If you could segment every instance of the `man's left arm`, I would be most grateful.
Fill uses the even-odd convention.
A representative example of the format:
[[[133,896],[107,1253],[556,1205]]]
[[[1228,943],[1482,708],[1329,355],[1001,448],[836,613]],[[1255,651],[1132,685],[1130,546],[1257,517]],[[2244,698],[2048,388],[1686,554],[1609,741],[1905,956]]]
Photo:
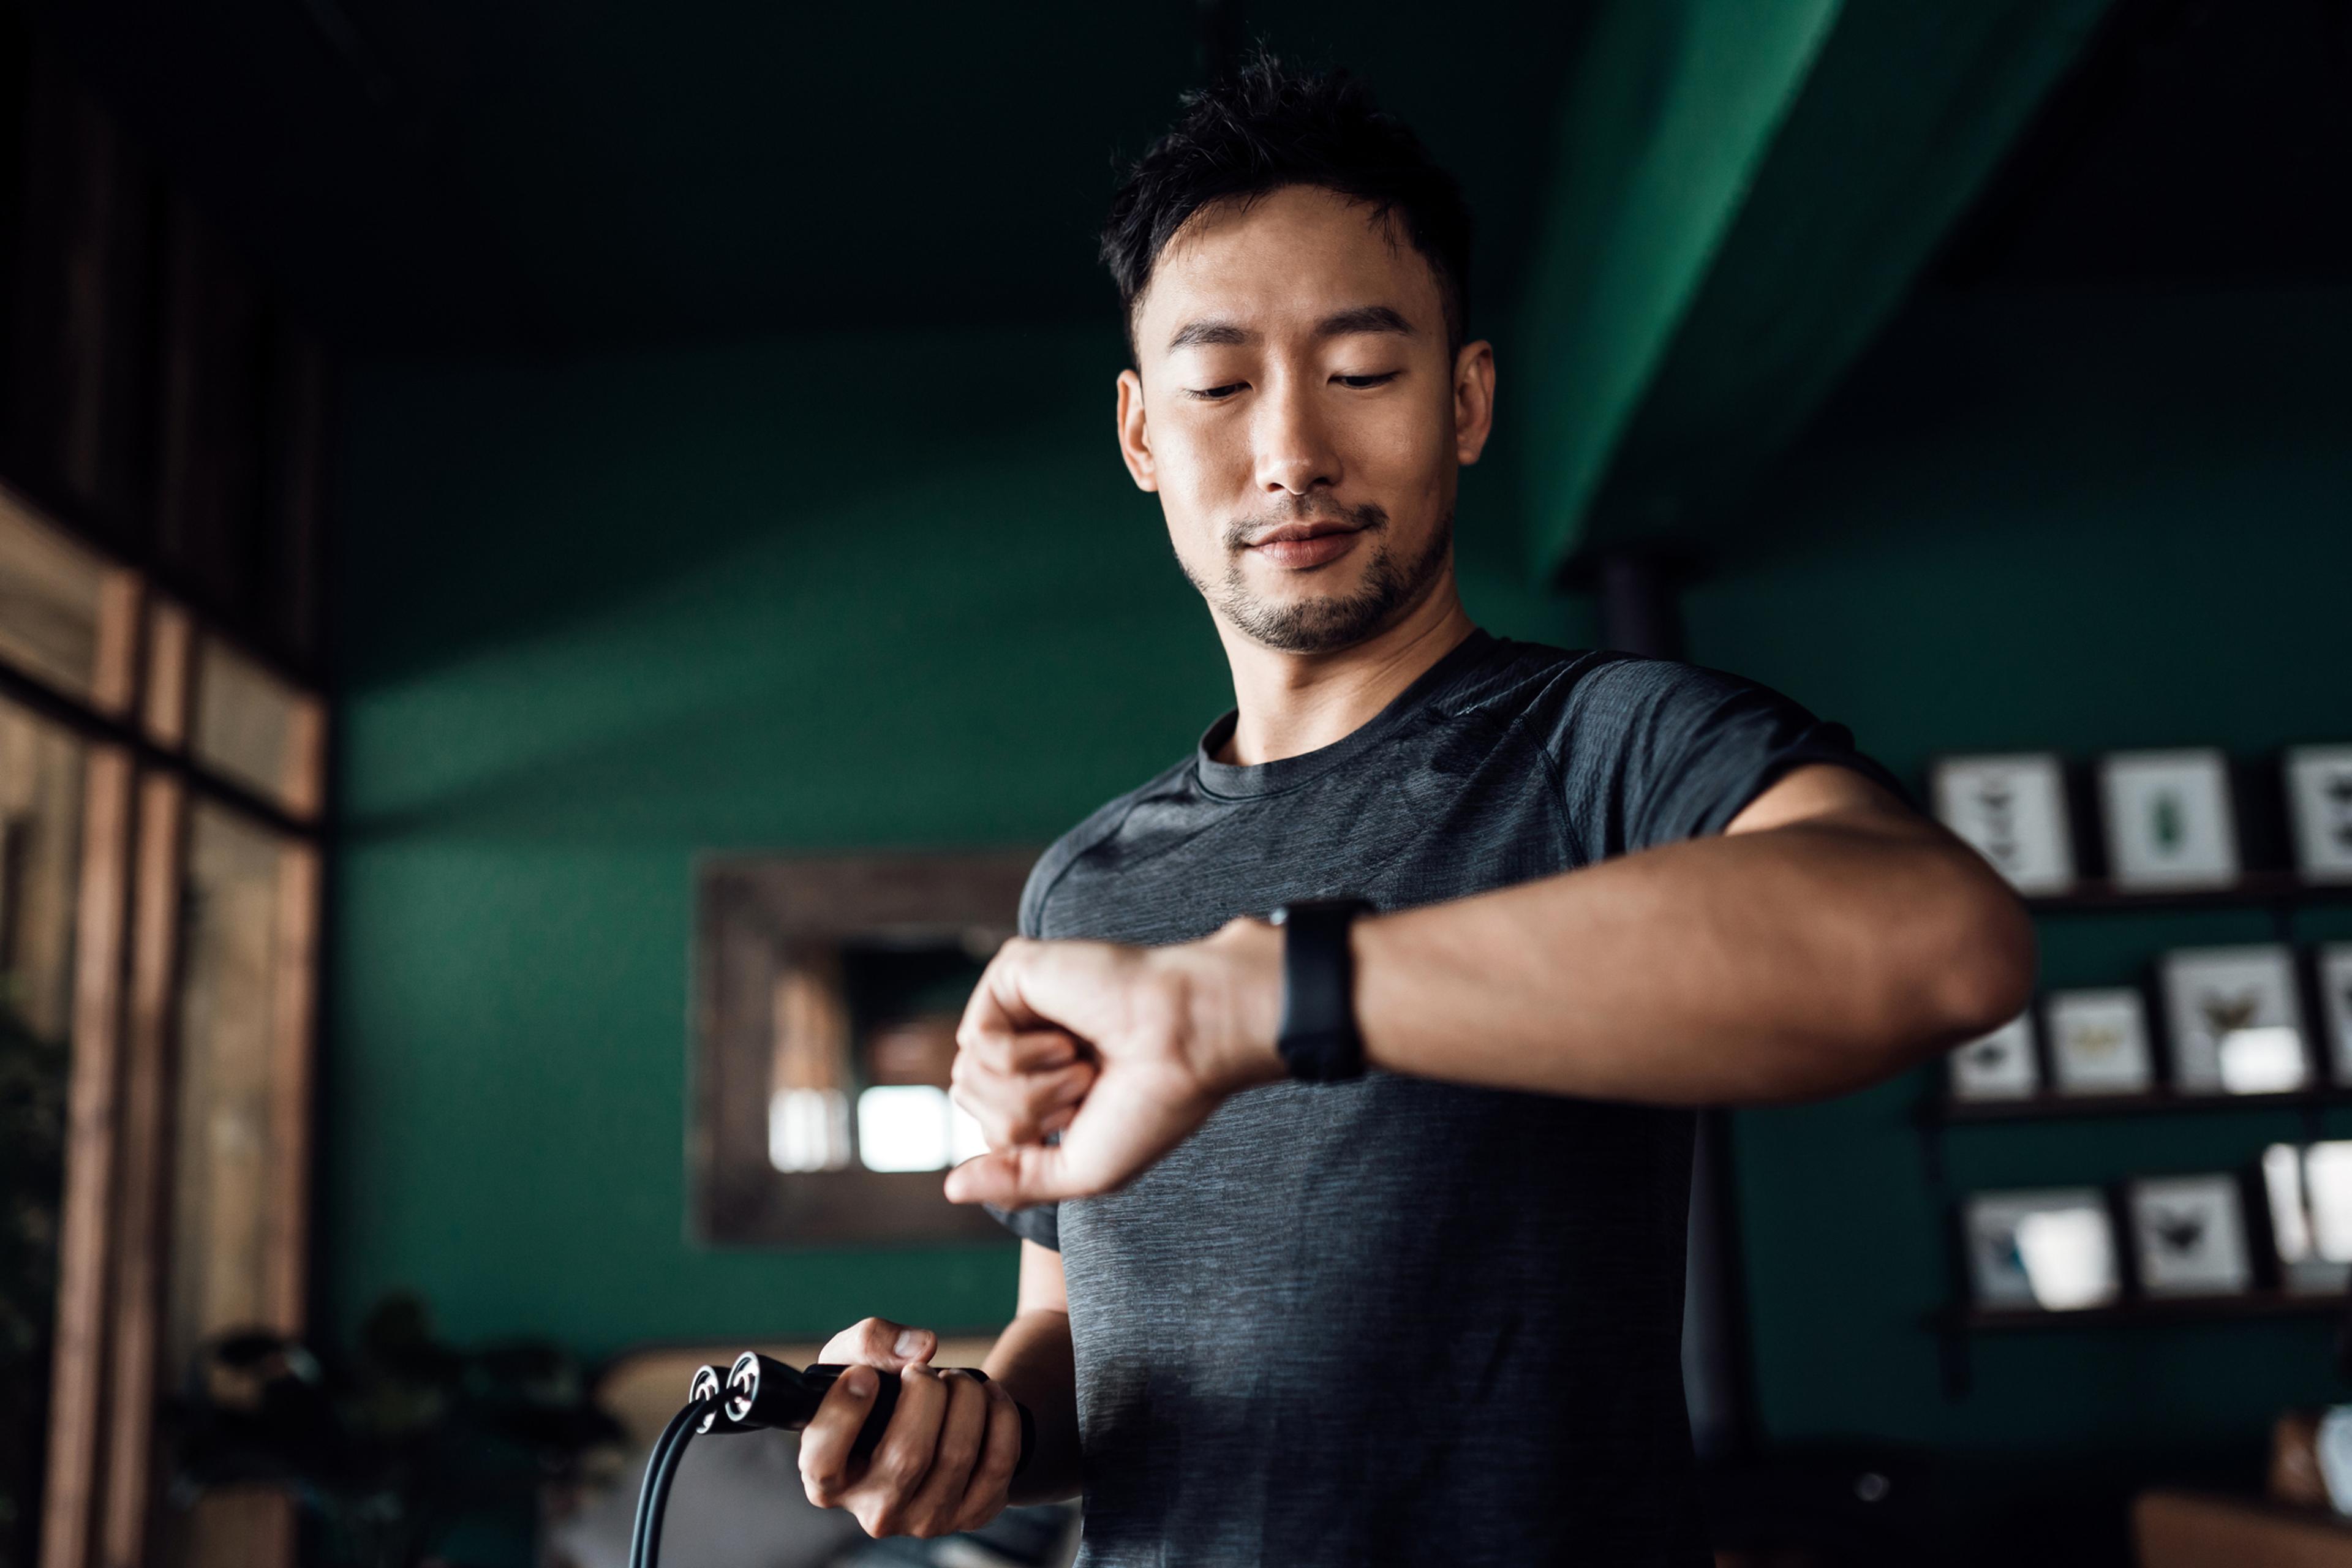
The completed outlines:
[[[1393,1071],[1504,1088],[1667,1104],[1758,1103],[1831,1096],[1874,1082],[2005,1021],[2022,1008],[2033,980],[2034,936],[2021,902],[1981,857],[1854,770],[1819,763],[1789,773],[1734,817],[1722,835],[1675,843],[1496,893],[1363,922],[1355,936],[1359,1017],[1369,1062]]]
[[[1356,921],[1352,931],[1357,1019],[1370,1065],[1395,1072],[1495,1088],[1665,1104],[1759,1103],[1829,1096],[1873,1083],[2008,1020],[2025,1005],[2034,974],[2034,936],[2021,903],[1982,858],[1854,769],[1816,763],[1789,771],[1737,814],[1719,835],[1675,842],[1496,892]],[[1014,942],[998,956],[975,994],[961,1032],[956,1098],[982,1121],[992,1152],[950,1173],[950,1197],[1014,1205],[1106,1190],[1126,1182],[1175,1145],[1230,1093],[1285,1076],[1275,1045],[1280,1017],[1282,932],[1247,919],[1197,942],[1154,950],[1081,942]]]

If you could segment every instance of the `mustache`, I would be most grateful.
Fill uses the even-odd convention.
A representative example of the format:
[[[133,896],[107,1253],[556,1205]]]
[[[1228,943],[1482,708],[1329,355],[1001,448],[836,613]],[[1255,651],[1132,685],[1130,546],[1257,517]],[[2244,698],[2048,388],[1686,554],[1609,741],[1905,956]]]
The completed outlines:
[[[1248,547],[1255,535],[1283,524],[1297,522],[1334,521],[1360,531],[1377,532],[1389,527],[1390,516],[1379,503],[1368,501],[1349,508],[1320,494],[1292,495],[1269,511],[1230,521],[1223,531],[1223,542],[1228,551],[1237,552]]]

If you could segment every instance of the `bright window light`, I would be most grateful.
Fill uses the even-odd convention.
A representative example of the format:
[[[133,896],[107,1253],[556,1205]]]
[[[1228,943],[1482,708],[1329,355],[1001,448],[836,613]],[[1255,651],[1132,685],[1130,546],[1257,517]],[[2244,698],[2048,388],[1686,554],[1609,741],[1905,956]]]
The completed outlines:
[[[958,1163],[987,1152],[988,1148],[984,1134],[975,1118],[960,1107],[951,1105],[951,1163]]]
[[[859,1157],[867,1169],[879,1172],[937,1171],[950,1166],[953,1135],[950,1101],[945,1090],[926,1084],[869,1087],[857,1099],[857,1131]]]
[[[850,1163],[848,1097],[838,1089],[799,1089],[777,1091],[771,1098],[768,1120],[769,1159],[774,1170],[790,1173],[843,1169]]]

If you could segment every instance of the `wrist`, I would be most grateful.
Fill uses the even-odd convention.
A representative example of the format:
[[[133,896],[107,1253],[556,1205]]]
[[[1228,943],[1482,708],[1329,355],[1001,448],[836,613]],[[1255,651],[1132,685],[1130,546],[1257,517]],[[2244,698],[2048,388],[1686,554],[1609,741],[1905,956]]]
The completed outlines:
[[[1277,1048],[1283,994],[1283,938],[1281,931],[1262,920],[1241,917],[1200,942],[1164,952],[1182,955],[1187,975],[1187,1053],[1199,1081],[1220,1096],[1286,1078],[1286,1068]]]

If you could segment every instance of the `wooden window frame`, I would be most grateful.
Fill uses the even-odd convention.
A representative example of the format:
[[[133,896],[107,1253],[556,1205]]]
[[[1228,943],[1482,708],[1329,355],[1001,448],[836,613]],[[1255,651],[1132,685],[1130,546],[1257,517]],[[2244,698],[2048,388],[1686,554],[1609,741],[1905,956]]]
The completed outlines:
[[[161,1496],[156,1397],[171,1382],[161,1363],[163,1296],[171,1268],[169,1218],[190,806],[206,800],[273,832],[288,847],[278,888],[278,956],[271,981],[272,1134],[289,1167],[268,1243],[263,1294],[270,1329],[295,1335],[307,1328],[309,1212],[321,910],[328,710],[322,695],[293,671],[153,590],[146,574],[117,563],[102,586],[95,672],[87,695],[66,691],[0,658],[0,699],[80,734],[87,745],[51,1403],[39,1560],[42,1568],[117,1568],[152,1559]],[[190,744],[201,649],[217,641],[286,682],[296,704],[280,798],[274,800],[203,763]],[[292,1505],[273,1497],[269,1548],[255,1568],[282,1568],[293,1560]],[[12,496],[19,509],[67,538],[42,509]]]

